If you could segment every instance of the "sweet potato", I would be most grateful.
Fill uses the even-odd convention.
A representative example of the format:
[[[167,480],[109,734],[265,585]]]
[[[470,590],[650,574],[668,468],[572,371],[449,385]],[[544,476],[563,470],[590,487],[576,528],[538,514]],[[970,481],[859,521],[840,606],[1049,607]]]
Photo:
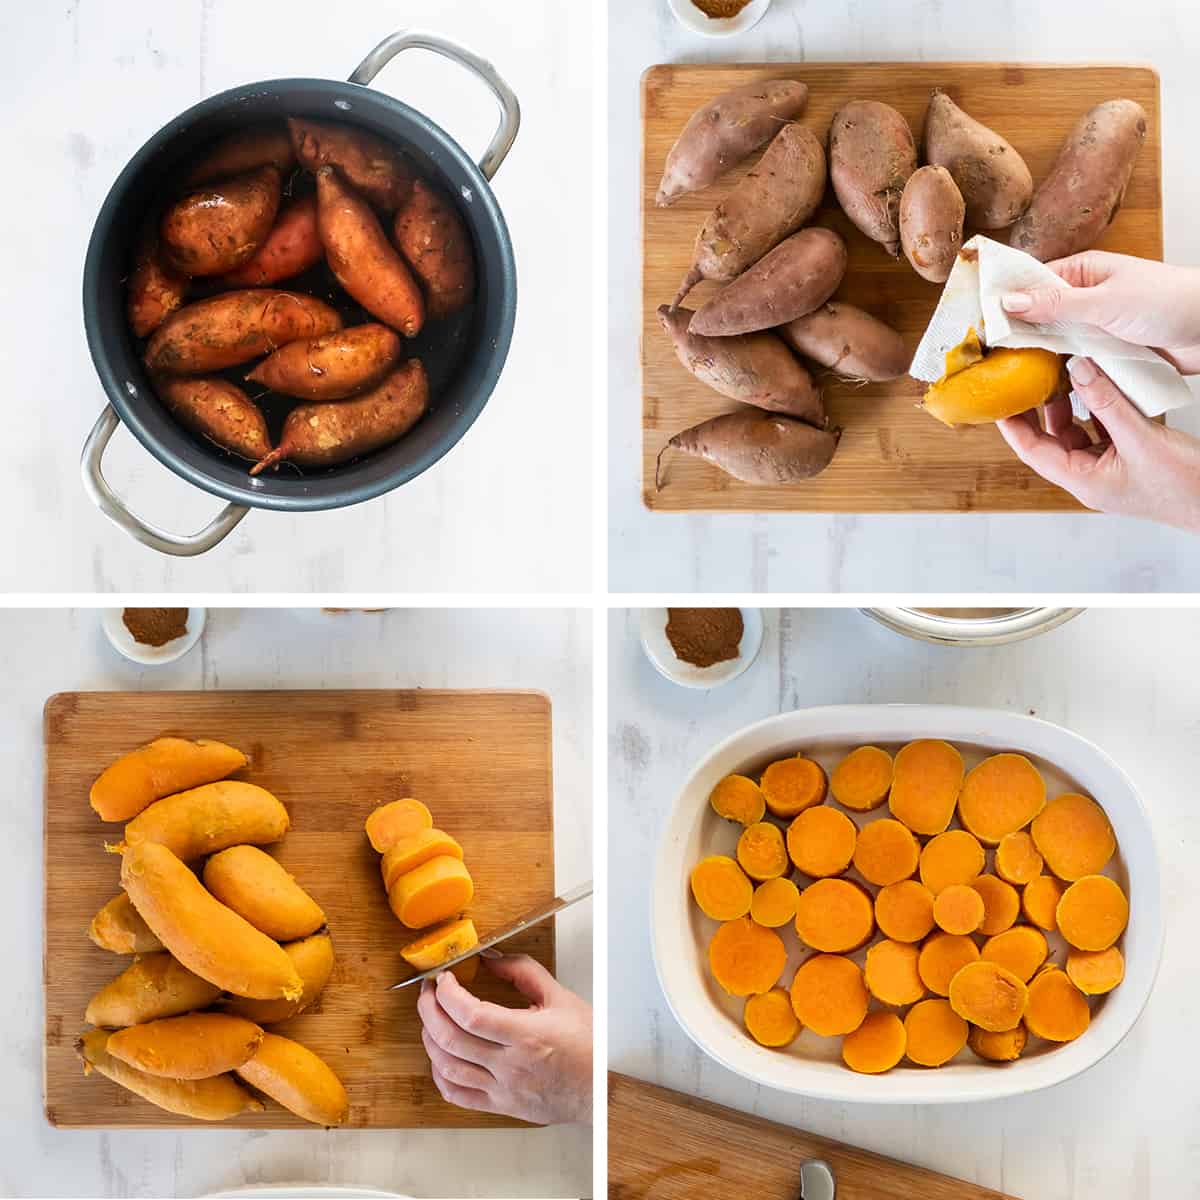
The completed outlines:
[[[272,450],[269,429],[261,409],[238,386],[218,377],[163,377],[155,380],[155,391],[164,405],[179,423],[224,450],[255,463]]]
[[[398,841],[384,854],[380,865],[385,891],[389,891],[399,877],[432,858],[445,854],[463,860],[462,846],[450,835],[441,830],[431,828],[418,830],[408,837]]]
[[[984,904],[984,916],[978,931],[988,938],[1001,933],[1013,926],[1020,912],[1020,898],[1015,888],[993,874],[982,874],[969,885],[977,892]]]
[[[908,879],[884,886],[876,895],[874,907],[876,923],[884,936],[894,941],[909,943],[918,943],[931,932],[935,924],[933,912],[934,896],[924,884]]]
[[[859,812],[871,811],[885,803],[892,784],[893,764],[891,754],[875,746],[863,746],[852,751],[836,766],[829,780],[829,788],[835,800],[844,807]]]
[[[713,210],[697,235],[692,264],[671,307],[676,309],[695,285],[705,279],[726,283],[734,280],[778,244],[802,227],[814,214],[823,197],[827,175],[825,153],[818,139],[804,125],[787,124],[773,139],[758,164]]]
[[[859,1073],[874,1074],[886,1072],[898,1065],[905,1055],[907,1037],[904,1024],[896,1014],[879,1011],[869,1013],[857,1030],[845,1036],[842,1045],[842,1060],[849,1068]]]
[[[365,822],[365,831],[372,848],[379,853],[385,853],[396,843],[421,829],[432,829],[432,816],[428,808],[420,801],[412,798],[402,798],[379,806],[370,813]]]
[[[203,883],[215,897],[262,932],[280,942],[296,941],[314,933],[325,924],[325,913],[277,860],[253,845],[236,845],[214,855],[206,862],[203,872]]]
[[[861,1026],[867,1014],[869,996],[861,968],[850,959],[837,954],[818,954],[808,958],[797,970],[789,987],[793,1010],[801,1024],[819,1036],[842,1036],[851,1033]]]
[[[834,954],[850,953],[865,945],[874,933],[874,916],[872,900],[866,890],[851,881],[839,879],[823,879],[815,882],[801,892],[794,926],[802,941],[814,950]]]
[[[167,260],[160,242],[156,220],[148,219],[141,232],[134,252],[132,268],[127,286],[126,311],[130,326],[136,337],[145,338],[182,305],[189,283],[187,276],[175,270]]]
[[[746,915],[751,909],[754,886],[738,862],[726,855],[713,855],[703,859],[693,867],[690,876],[690,887],[696,903],[707,916],[721,922],[733,920]]]
[[[111,1035],[106,1029],[92,1029],[82,1036],[75,1044],[87,1075],[93,1070],[160,1108],[173,1113],[195,1119],[214,1121],[225,1120],[246,1111],[262,1111],[264,1106],[231,1076],[223,1075],[197,1080],[181,1080],[160,1078],[132,1068],[109,1054],[106,1048]]]
[[[1066,972],[1072,983],[1085,995],[1089,996],[1106,994],[1123,982],[1125,969],[1123,955],[1115,945],[1101,951],[1085,951],[1072,948],[1068,953],[1066,964]]]
[[[280,202],[282,179],[279,169],[273,165],[266,165],[222,182],[210,184],[188,194],[170,206],[163,215],[160,232],[163,251],[170,266],[187,276],[209,276],[225,274],[248,262],[256,253],[271,231]]]
[[[863,310],[840,301],[830,301],[819,308],[780,327],[776,332],[793,349],[845,378],[877,382],[900,378],[907,373],[912,358],[902,337],[888,325]]]
[[[1028,997],[1026,985],[1015,975],[997,963],[981,959],[965,966],[955,975],[950,984],[949,1001],[954,1011],[965,1020],[992,1032],[1002,1032],[1015,1028],[1025,1013]]]
[[[889,940],[880,940],[870,947],[865,958],[864,976],[867,987],[871,994],[884,1004],[901,1007],[917,1002],[924,996],[926,990],[918,972],[918,949],[915,945]]]
[[[1041,406],[1068,388],[1063,358],[1053,352],[1036,348],[995,348],[979,361],[953,374],[948,374],[929,386],[920,407],[948,426],[989,423]]]
[[[1102,808],[1093,800],[1083,795],[1068,793],[1051,800],[1032,822],[1030,834],[1045,863],[1058,878],[1071,882],[1088,875],[1099,874],[1111,859],[1116,849],[1115,837],[1110,823]]]
[[[781,124],[800,115],[808,98],[807,84],[789,80],[770,80],[745,85],[718,96],[694,112],[668,154],[656,198],[658,206],[668,206],[684,195],[706,187],[777,135]]]
[[[259,1025],[269,1025],[285,1021],[310,1008],[320,996],[331,976],[335,963],[332,940],[328,932],[322,932],[301,940],[284,945],[283,949],[291,961],[302,981],[302,992],[297,998],[267,1000],[233,996],[226,997],[221,1003],[222,1009],[240,1016]]]
[[[911,877],[917,871],[920,847],[907,827],[895,820],[884,818],[871,822],[859,831],[853,861],[856,868],[868,882],[882,887]]]
[[[996,849],[995,862],[997,874],[1008,883],[1023,886],[1041,874],[1045,862],[1038,851],[1030,833],[1026,831],[1018,831],[1002,837]]]
[[[284,949],[209,894],[191,870],[165,846],[149,842],[130,847],[122,857],[121,881],[134,906],[162,943],[183,966],[224,990],[257,999],[295,999],[301,996],[304,984]]]
[[[980,951],[971,937],[940,932],[935,932],[922,944],[918,959],[918,970],[923,983],[929,991],[941,996],[948,994],[951,981],[963,967],[979,959]]]
[[[317,173],[318,229],[329,267],[346,292],[379,320],[411,338],[419,334],[425,319],[425,301],[411,269],[392,245],[370,205],[345,184],[332,167],[322,167]]]
[[[790,1044],[800,1032],[801,1026],[793,1010],[789,993],[781,988],[773,988],[767,992],[748,996],[743,1011],[743,1019],[747,1030],[759,1045],[777,1049]]]
[[[1028,1001],[1023,1019],[1030,1033],[1047,1040],[1062,1043],[1072,1041],[1086,1032],[1090,1022],[1090,1009],[1084,996],[1065,973],[1056,967],[1044,971],[1033,980],[1028,989]]]
[[[790,824],[786,837],[788,853],[795,867],[813,879],[841,875],[849,866],[853,858],[857,839],[857,827],[844,813],[821,803],[802,812]]]
[[[985,917],[985,905],[982,897],[973,887],[953,883],[935,896],[933,912],[936,924],[945,932],[955,935],[968,935],[980,929]]]
[[[746,826],[761,821],[765,813],[765,799],[758,785],[752,779],[734,773],[720,780],[709,796],[711,806],[718,816]]]
[[[688,332],[693,313],[684,307],[673,310],[664,305],[658,309],[660,321],[672,343],[680,363],[699,380],[723,395],[758,408],[799,418],[816,427],[824,427],[825,415],[820,390],[815,386],[809,373],[774,333],[762,332],[719,338],[704,337]]]
[[[215,141],[201,159],[184,174],[184,186],[195,186],[215,180],[242,174],[264,165],[273,164],[285,175],[295,166],[296,159],[291,138],[285,125],[282,121],[253,124]]]
[[[899,212],[901,197],[906,183],[917,167],[917,153],[911,130],[902,115],[893,108],[879,101],[859,100],[845,105],[833,117],[829,134],[829,172],[837,198],[847,216],[868,238],[879,243],[895,258],[900,250]]]
[[[304,168],[317,175],[323,167],[334,167],[360,193],[374,205],[388,212],[394,211],[409,197],[415,176],[399,151],[387,142],[363,129],[337,123],[289,118],[288,126],[297,159]]]
[[[925,162],[948,170],[965,203],[966,222],[976,229],[993,230],[1009,227],[1026,211],[1033,195],[1033,180],[1028,166],[1008,141],[967,114],[943,91],[935,89],[931,95],[926,115],[923,139]]]
[[[435,927],[401,948],[401,957],[419,972],[425,972],[467,952],[479,944],[478,934],[473,921],[468,918],[460,918]]]
[[[1063,885],[1051,875],[1039,875],[1028,883],[1022,891],[1022,910],[1029,921],[1040,929],[1050,932],[1057,932],[1057,907],[1064,890]]]
[[[656,469],[656,487],[662,487],[661,461],[666,449],[674,449],[704,459],[739,481],[757,484],[797,483],[821,473],[832,461],[841,432],[815,428],[803,421],[775,414],[744,409],[713,418],[674,435],[659,453]]]
[[[789,858],[782,834],[777,826],[769,822],[760,822],[745,828],[737,843],[737,858],[741,867],[752,880],[759,882],[784,875],[790,868]]]
[[[421,929],[443,922],[459,914],[470,904],[474,891],[472,878],[461,860],[448,855],[441,855],[427,861],[396,880],[389,892],[389,902],[395,917],[410,929]]]
[[[342,319],[332,307],[316,298],[298,293],[269,289],[248,289],[225,293],[188,304],[171,315],[152,335],[145,352],[146,367],[154,374],[200,374],[222,370],[252,360],[294,340],[313,338],[342,328]]]
[[[310,194],[299,198],[284,206],[274,225],[253,256],[240,267],[219,277],[216,282],[228,287],[261,287],[273,285],[305,272],[321,261],[324,252],[317,228],[316,197]]]
[[[465,224],[449,199],[420,179],[415,179],[410,196],[398,210],[393,223],[393,241],[423,286],[428,316],[434,319],[443,319],[464,308],[474,298],[476,283],[475,258],[470,235]]]
[[[954,1011],[946,999],[927,999],[910,1008],[904,1019],[906,1038],[906,1057],[918,1066],[940,1067],[957,1055],[967,1043],[968,1023]]]
[[[1034,927],[1023,925],[1008,929],[989,938],[981,949],[980,958],[1004,967],[1027,984],[1045,962],[1048,952],[1047,940],[1042,932]]]
[[[919,871],[923,883],[935,897],[947,887],[957,884],[969,884],[983,872],[986,858],[983,848],[975,837],[964,830],[950,830],[934,837],[921,849]]]
[[[103,906],[92,920],[89,929],[89,937],[98,947],[119,954],[147,954],[162,949],[162,944],[133,907],[127,895],[123,892]]]
[[[344,1086],[327,1064],[313,1052],[295,1041],[267,1032],[253,1057],[237,1069],[237,1074],[245,1081],[295,1114],[315,1124],[330,1127],[343,1124],[349,1116],[349,1101]]]
[[[312,340],[292,342],[282,347],[260,363],[246,377],[247,381],[258,383],[278,393],[313,401],[343,400],[377,384],[398,364],[402,351],[402,340],[391,328],[377,323],[368,323],[328,334]],[[264,455],[250,456],[257,460]]]
[[[1088,951],[1103,951],[1113,945],[1124,931],[1128,921],[1129,903],[1120,886],[1111,879],[1100,875],[1088,875],[1071,884],[1062,895],[1056,910],[1056,921],[1058,930],[1069,944],[1076,949]]]
[[[935,283],[945,283],[962,247],[965,206],[963,198],[949,171],[940,166],[927,165],[917,169],[909,178],[902,193],[899,211],[899,226],[902,249],[913,268],[922,278]]]
[[[91,786],[89,800],[92,808],[104,821],[125,822],[134,817],[153,802],[170,794],[220,780],[246,765],[247,758],[239,749],[211,739],[188,740],[175,737],[162,737],[120,757],[103,771]]]
[[[221,993],[221,989],[186,969],[167,952],[158,952],[139,957],[123,972],[93,995],[87,1006],[85,1020],[91,1025],[112,1028],[121,1028],[179,1015],[210,1006]]]
[[[794,920],[799,904],[800,891],[793,881],[783,876],[764,881],[754,888],[749,911],[754,922],[769,928],[779,928]]]
[[[689,326],[690,333],[707,337],[724,337],[774,328],[811,312],[823,305],[835,292],[846,272],[847,256],[845,244],[834,231],[817,227],[803,229],[787,238],[729,284],[694,314]]]
[[[759,778],[768,811],[777,818],[789,819],[812,807],[824,803],[827,787],[827,780],[824,771],[816,761],[796,755],[771,762],[764,770]]]
[[[289,828],[289,817],[282,803],[266,789],[242,781],[221,781],[168,796],[154,803],[126,825],[123,842],[112,848],[117,852],[151,842],[166,846],[185,863],[239,844],[264,845],[280,840]]]
[[[110,1035],[107,1048],[110,1055],[136,1069],[154,1076],[173,1079],[204,1079],[230,1071],[246,1062],[261,1044],[264,1034],[259,1026],[240,1017],[223,1013],[191,1013],[128,1027]]]
[[[1080,118],[1060,150],[1047,178],[1036,189],[1029,207],[1012,228],[1009,244],[1044,262],[1064,257],[1093,247],[1118,213],[1147,129],[1147,115],[1140,105],[1131,100],[1120,99],[1101,103]]]
[[[1023,829],[1041,812],[1045,804],[1045,782],[1037,768],[1024,756],[1012,753],[1001,753],[989,757],[973,768],[964,780],[958,802],[958,812],[962,825],[986,845],[995,847],[1005,835]]]
[[[256,475],[285,460],[301,468],[319,469],[338,465],[391,444],[406,434],[424,416],[429,404],[429,385],[423,365],[419,359],[412,359],[399,366],[377,386],[349,400],[297,405],[287,416],[278,446],[251,468],[250,475]]]
[[[710,941],[708,951],[709,966],[715,981],[730,995],[740,997],[767,992],[777,983],[786,963],[787,951],[781,938],[774,931],[755,924],[747,915],[722,924]]]
[[[901,749],[895,757],[893,782],[889,797],[889,808],[893,816],[915,833],[926,836],[939,834],[947,829],[953,816],[964,776],[964,764],[961,756],[955,748],[943,741],[927,739],[910,743]]]
[[[1024,1023],[1019,1023],[1014,1029],[997,1032],[985,1030],[975,1026],[971,1027],[968,1036],[968,1045],[977,1056],[991,1062],[1007,1062],[1016,1061],[1024,1051],[1028,1038]]]

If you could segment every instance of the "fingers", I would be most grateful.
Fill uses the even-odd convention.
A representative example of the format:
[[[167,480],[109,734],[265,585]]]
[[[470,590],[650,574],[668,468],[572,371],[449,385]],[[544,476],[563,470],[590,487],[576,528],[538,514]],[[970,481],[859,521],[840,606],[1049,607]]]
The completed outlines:
[[[424,1029],[436,1045],[452,1056],[490,1069],[500,1054],[501,1048],[467,1028],[460,1018],[443,1005],[439,990],[428,983],[422,985],[421,995],[418,1000],[418,1010]],[[453,976],[446,972],[438,980],[449,978],[453,980]]]
[[[510,983],[536,1004],[544,1006],[552,1000],[559,987],[558,983],[546,968],[528,955],[507,955],[497,959],[487,961],[487,966],[494,974]]]
[[[1046,432],[1055,437],[1061,437],[1076,427],[1073,412],[1069,395],[1060,395],[1054,397],[1044,405],[1043,412]]]
[[[432,1039],[427,1030],[422,1030],[422,1041],[430,1060],[432,1070],[448,1082],[456,1086],[488,1093],[497,1081],[491,1072],[478,1065],[452,1055],[444,1050]]]
[[[503,1046],[515,1043],[518,1039],[522,1014],[479,999],[466,990],[450,972],[444,972],[437,977],[436,987],[429,990],[436,996],[436,1004],[455,1025],[474,1039]],[[458,1055],[479,1062],[484,1062],[470,1055]],[[484,960],[490,966],[503,960]],[[453,1047],[445,1047],[455,1054]]]
[[[1073,287],[1078,288],[1094,287],[1108,279],[1113,273],[1121,259],[1127,257],[1103,251],[1091,250],[1048,262],[1047,266]]]
[[[1093,288],[1075,288],[1068,286],[1049,284],[1027,290],[1004,293],[1000,300],[1005,311],[1031,324],[1044,325],[1059,322],[1099,324],[1103,318],[1103,297]]]
[[[1070,477],[1069,462],[1069,451],[1056,439],[1042,432],[1037,428],[1036,423],[1022,418],[1031,414],[1021,415],[996,422],[1002,435],[1020,460],[1044,478],[1060,487],[1066,487]]]
[[[1067,364],[1074,389],[1094,418],[1098,420],[1118,448],[1132,444],[1145,437],[1151,423],[1089,358],[1073,357]]]
[[[493,1113],[500,1111],[487,1092],[458,1085],[445,1078],[438,1070],[433,1069],[432,1076],[435,1086],[444,1100],[461,1108],[482,1112]]]

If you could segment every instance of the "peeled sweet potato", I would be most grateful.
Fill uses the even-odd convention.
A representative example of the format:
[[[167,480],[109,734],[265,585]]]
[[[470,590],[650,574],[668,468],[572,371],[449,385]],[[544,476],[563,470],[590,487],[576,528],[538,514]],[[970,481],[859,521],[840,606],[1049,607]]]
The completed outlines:
[[[979,361],[930,385],[920,407],[948,426],[989,423],[1041,406],[1069,387],[1062,358],[1053,352],[1036,348],[995,348]]]
[[[839,286],[846,270],[847,254],[844,242],[834,231],[818,227],[801,229],[779,244],[695,313],[688,328],[690,333],[710,337],[723,337],[773,328],[811,312],[825,303]]]
[[[349,1115],[349,1101],[344,1087],[330,1067],[314,1053],[295,1041],[268,1032],[252,1058],[237,1068],[237,1074],[244,1080],[295,1114],[315,1124],[328,1127],[343,1124]]]
[[[239,1016],[223,1013],[188,1013],[128,1027],[111,1034],[107,1047],[109,1054],[130,1066],[151,1075],[177,1080],[210,1078],[238,1068],[253,1055],[263,1040],[263,1029]]]
[[[93,919],[89,928],[89,938],[98,947],[119,954],[148,954],[162,949],[162,944],[133,907],[127,895],[123,892],[102,907]]]
[[[779,133],[781,124],[799,115],[807,101],[808,89],[806,84],[790,80],[770,80],[745,85],[720,95],[698,109],[691,117],[668,154],[656,199],[658,206],[669,206],[682,196],[707,186]]]
[[[252,124],[216,141],[199,161],[192,165],[184,177],[185,186],[193,187],[208,182],[241,174],[267,164],[274,164],[284,175],[294,167],[296,160],[290,135],[283,121]]]
[[[899,212],[899,225],[902,248],[907,259],[921,277],[933,283],[944,283],[949,276],[962,245],[965,210],[964,200],[951,174],[944,167],[929,165],[918,168],[909,178],[902,193]]]
[[[94,994],[87,1006],[85,1018],[90,1025],[113,1028],[121,1028],[179,1015],[209,1006],[218,998],[222,989],[186,969],[168,953],[162,951],[139,957],[117,977]]]
[[[220,448],[255,463],[272,449],[269,430],[261,409],[237,386],[219,377],[163,377],[156,380],[155,391],[164,405],[180,424],[210,441]]]
[[[380,323],[368,323],[337,331],[312,340],[292,342],[271,354],[246,376],[247,381],[260,384],[278,393],[314,401],[325,401],[345,399],[379,383],[395,366],[402,355],[402,341],[395,331]],[[250,456],[255,462],[270,450],[266,450]]]
[[[474,893],[473,880],[461,859],[448,855],[442,855],[428,860],[397,879],[389,892],[389,902],[395,917],[410,929],[423,929],[443,922],[462,913],[470,903]]]
[[[441,830],[430,828],[417,830],[410,836],[398,841],[384,853],[380,866],[385,891],[389,891],[399,877],[432,858],[444,855],[463,859],[463,850],[458,841],[450,835]]]
[[[428,971],[473,949],[479,942],[478,934],[473,921],[468,918],[460,918],[435,927],[402,948],[401,957],[419,972]]]
[[[408,198],[413,184],[413,174],[400,152],[382,139],[362,129],[339,123],[289,118],[287,123],[296,157],[305,169],[316,174],[325,166],[335,167],[350,185],[377,207],[391,213]]]
[[[236,269],[219,277],[217,282],[227,287],[260,287],[269,286],[303,273],[320,261],[324,253],[317,229],[315,195],[305,195],[284,207],[271,230],[251,259]]]
[[[294,941],[312,934],[325,924],[325,915],[320,907],[277,860],[254,845],[236,845],[214,855],[206,862],[202,877],[205,885],[214,896],[262,932],[280,942]]]
[[[450,201],[423,181],[416,179],[409,197],[396,213],[393,225],[394,243],[423,285],[428,313],[432,319],[443,319],[462,309],[474,298],[476,280],[474,251],[467,227]]]
[[[335,963],[332,939],[327,931],[282,946],[284,951],[292,962],[302,982],[302,993],[293,999],[254,999],[230,995],[221,1002],[222,1010],[241,1016],[259,1025],[269,1025],[284,1021],[311,1007],[320,996],[332,974]]]
[[[421,829],[432,829],[432,816],[429,810],[421,801],[407,797],[381,804],[371,812],[365,822],[365,831],[372,848],[379,853],[386,853],[396,843]]]
[[[814,311],[783,325],[776,331],[793,349],[843,377],[856,380],[883,381],[899,378],[907,373],[912,358],[902,337],[888,325],[861,309],[840,301],[829,301]]]

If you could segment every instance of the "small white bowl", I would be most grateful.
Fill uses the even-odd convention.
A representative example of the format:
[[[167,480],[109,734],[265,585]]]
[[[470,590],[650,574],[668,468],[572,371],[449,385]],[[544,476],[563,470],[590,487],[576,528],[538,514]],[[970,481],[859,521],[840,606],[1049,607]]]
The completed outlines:
[[[669,0],[669,7],[679,23],[689,30],[702,36],[717,38],[727,37],[747,31],[759,23],[770,7],[771,0],[752,0],[734,18],[720,19],[709,18],[690,0]]]
[[[705,668],[697,667],[678,658],[666,635],[668,612],[667,608],[649,608],[641,611],[641,642],[648,659],[661,675],[680,686],[696,689],[711,689],[737,678],[751,665],[760,650],[763,636],[763,621],[761,610],[754,608],[741,608],[744,629],[737,657]]]
[[[139,665],[152,666],[166,665],[179,659],[195,646],[203,633],[206,622],[206,608],[188,608],[187,629],[184,635],[157,647],[141,644],[133,638],[123,621],[124,608],[105,609],[102,618],[102,627],[109,642],[123,657]]]

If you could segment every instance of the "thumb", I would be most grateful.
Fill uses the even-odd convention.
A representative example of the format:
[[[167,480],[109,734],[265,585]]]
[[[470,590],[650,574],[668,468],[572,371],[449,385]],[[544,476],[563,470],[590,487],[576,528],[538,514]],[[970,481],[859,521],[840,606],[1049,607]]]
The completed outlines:
[[[1154,427],[1141,412],[1089,358],[1076,357],[1069,360],[1067,364],[1073,387],[1089,411],[1104,427],[1119,452],[1145,436],[1148,427]]]
[[[498,958],[483,958],[484,963],[495,975],[511,984],[526,997],[541,1006],[546,1006],[555,995],[559,986],[556,980],[544,966],[527,954],[514,955],[504,955]]]
[[[1043,325],[1055,322],[1071,322],[1098,325],[1103,321],[1102,298],[1099,287],[1086,287],[1076,288],[1064,283],[1059,285],[1049,284],[1021,291],[1003,293],[1000,303],[1005,312],[1031,324]]]

